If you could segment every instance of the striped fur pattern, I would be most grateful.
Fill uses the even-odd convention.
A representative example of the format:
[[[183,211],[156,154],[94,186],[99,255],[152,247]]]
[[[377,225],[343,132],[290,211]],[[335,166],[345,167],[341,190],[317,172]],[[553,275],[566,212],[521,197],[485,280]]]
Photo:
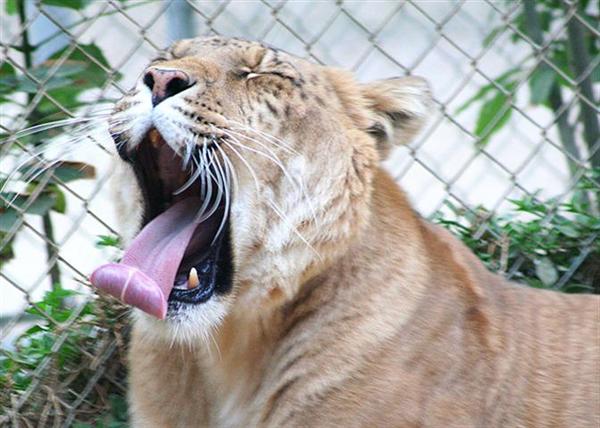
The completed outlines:
[[[130,409],[134,427],[596,427],[600,426],[600,300],[594,296],[565,295],[521,287],[491,273],[454,237],[417,216],[394,181],[378,165],[392,145],[409,142],[427,117],[431,97],[423,80],[412,77],[359,84],[348,73],[308,62],[258,43],[216,37],[179,41],[151,65],[181,69],[195,78],[198,84],[152,108],[148,91],[140,84],[117,104],[111,128],[127,148],[138,144],[151,125],[185,158],[192,145],[203,145],[207,136],[218,143],[213,157],[234,176],[229,193],[235,277],[233,291],[165,321],[157,321],[136,313],[130,352]],[[131,237],[140,229],[142,197],[128,163],[118,160],[116,206],[125,221],[124,236]]]

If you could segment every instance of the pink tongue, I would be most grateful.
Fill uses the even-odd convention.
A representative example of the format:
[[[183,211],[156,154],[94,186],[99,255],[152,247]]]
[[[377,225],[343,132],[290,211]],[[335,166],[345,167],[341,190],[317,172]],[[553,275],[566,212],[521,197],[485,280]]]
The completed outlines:
[[[198,224],[194,221],[200,201],[196,198],[187,198],[175,204],[147,224],[127,249],[121,262],[103,265],[94,271],[90,279],[92,285],[113,295],[125,303],[132,305],[160,319],[164,319],[167,311],[167,299],[173,287],[176,274],[187,247]]]

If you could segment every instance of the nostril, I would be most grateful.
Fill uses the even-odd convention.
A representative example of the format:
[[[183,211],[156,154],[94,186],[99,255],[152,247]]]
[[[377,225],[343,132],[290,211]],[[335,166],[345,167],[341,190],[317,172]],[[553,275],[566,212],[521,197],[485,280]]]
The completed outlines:
[[[174,77],[167,83],[166,90],[166,96],[169,97],[183,91],[184,90],[191,86],[189,79],[178,77]]]
[[[154,106],[158,105],[162,101],[179,93],[194,85],[195,82],[192,80],[188,74],[181,70],[165,69],[155,68],[153,67],[146,72],[143,77],[143,83],[152,91],[152,102]]]
[[[155,83],[154,78],[151,72],[147,72],[144,77],[143,79],[143,83],[151,90],[153,90],[154,84]]]

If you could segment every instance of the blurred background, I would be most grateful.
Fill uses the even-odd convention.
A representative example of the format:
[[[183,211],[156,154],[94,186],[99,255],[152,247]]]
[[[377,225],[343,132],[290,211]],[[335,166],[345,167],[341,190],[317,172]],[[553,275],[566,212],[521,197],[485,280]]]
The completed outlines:
[[[411,74],[425,77],[430,82],[436,104],[426,128],[413,144],[394,151],[385,166],[408,193],[418,211],[460,236],[492,269],[531,286],[571,292],[600,292],[600,157],[599,106],[600,56],[599,3],[593,0],[459,1],[313,1],[1,0],[0,5],[0,339],[0,423],[28,426],[127,426],[123,397],[126,381],[121,363],[127,328],[120,306],[91,294],[86,277],[96,266],[120,255],[117,222],[110,205],[110,141],[104,120],[112,102],[133,85],[149,60],[160,50],[179,38],[216,34],[259,40],[315,62],[352,70],[360,81]]]

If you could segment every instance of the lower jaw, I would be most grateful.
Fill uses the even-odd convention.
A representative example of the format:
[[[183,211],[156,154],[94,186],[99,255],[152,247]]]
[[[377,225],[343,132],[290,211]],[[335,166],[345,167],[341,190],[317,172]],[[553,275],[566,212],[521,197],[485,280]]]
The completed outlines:
[[[194,307],[198,307],[209,300],[215,295],[222,295],[227,293],[232,289],[233,271],[233,267],[229,219],[226,224],[217,240],[212,246],[209,253],[202,262],[196,266],[200,280],[200,284],[194,288],[190,289],[181,289],[173,288],[168,299],[168,304],[167,317],[175,315],[183,309]]]
[[[178,290],[178,297],[173,297],[173,292],[168,299],[167,316],[174,314],[180,311],[182,308],[199,306],[211,299],[213,297],[215,288],[213,286],[203,287],[198,286],[196,289],[190,290]]]

